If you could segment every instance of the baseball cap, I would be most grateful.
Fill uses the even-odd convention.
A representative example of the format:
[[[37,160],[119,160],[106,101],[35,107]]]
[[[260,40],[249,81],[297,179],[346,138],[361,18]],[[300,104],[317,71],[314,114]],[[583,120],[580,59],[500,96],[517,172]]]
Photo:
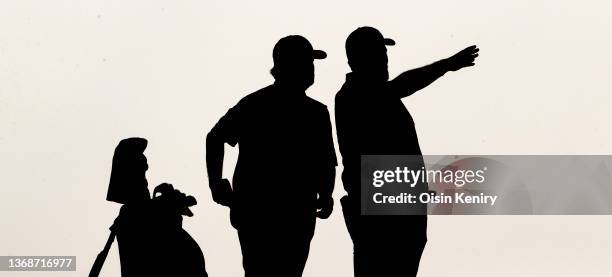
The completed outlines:
[[[360,27],[353,31],[347,38],[345,46],[348,58],[357,54],[361,54],[374,47],[382,45],[387,46],[391,46],[395,45],[395,41],[389,38],[385,38],[380,31],[375,28],[367,26],[363,26],[365,27]]]
[[[281,38],[274,47],[273,52],[273,59],[275,64],[284,63],[295,60],[307,58],[318,59],[325,59],[327,56],[326,52],[319,50],[315,50],[307,39],[301,36],[297,35],[292,35]]]

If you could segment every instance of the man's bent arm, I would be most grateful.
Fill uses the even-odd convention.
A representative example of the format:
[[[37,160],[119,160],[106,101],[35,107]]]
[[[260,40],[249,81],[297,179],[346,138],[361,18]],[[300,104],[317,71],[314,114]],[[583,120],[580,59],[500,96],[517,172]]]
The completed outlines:
[[[222,179],[222,173],[224,157],[224,142],[212,131],[208,133],[206,140],[206,161],[208,176],[209,181],[218,181]],[[210,187],[216,182],[210,182]]]
[[[213,199],[217,203],[226,206],[231,206],[232,192],[231,184],[226,180],[222,178],[222,173],[224,157],[224,143],[214,131],[214,129],[207,135],[206,144],[206,160],[209,183]]]
[[[321,178],[318,182],[320,183],[318,192],[318,196],[317,203],[318,201],[316,216],[322,219],[327,219],[331,214],[333,210],[333,200],[332,195],[334,187],[335,179],[335,166],[323,171],[321,176]]]
[[[318,191],[319,197],[324,198],[331,198],[335,186],[336,168],[332,167],[328,169],[327,170],[322,177],[321,184]]]

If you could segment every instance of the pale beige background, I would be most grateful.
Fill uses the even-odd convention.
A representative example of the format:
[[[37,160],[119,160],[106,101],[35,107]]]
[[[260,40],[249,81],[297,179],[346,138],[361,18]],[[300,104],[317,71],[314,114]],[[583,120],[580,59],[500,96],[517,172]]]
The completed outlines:
[[[344,39],[355,27],[372,24],[397,41],[398,45],[389,50],[391,75],[447,56],[475,42],[482,50],[477,67],[449,75],[405,101],[415,119],[424,154],[612,154],[612,145],[610,68],[612,64],[612,28],[609,1],[352,1],[274,1],[166,1],[138,0],[58,1],[7,0],[0,3],[0,176],[0,255],[78,255],[78,273],[0,273],[1,276],[85,276],[95,256],[102,246],[120,206],[104,201],[114,146],[120,139],[134,135],[149,138],[150,185],[167,181],[200,199],[193,218],[185,219],[185,226],[205,251],[210,276],[240,276],[242,272],[240,251],[235,231],[230,227],[227,210],[212,203],[206,183],[204,137],[215,121],[244,95],[270,83],[271,49],[278,38],[293,33],[305,35],[317,46],[328,51],[329,58],[316,64],[317,81],[308,94],[333,108],[333,97],[348,70],[344,54]],[[612,276],[609,260],[612,253],[612,217],[604,216],[435,216],[430,219],[429,240],[421,265],[421,276]],[[341,212],[337,208],[331,219],[319,222],[305,276],[351,276],[351,244],[344,227]],[[102,276],[118,276],[119,268],[117,250],[112,250]],[[338,179],[336,198],[344,194]],[[236,155],[232,151],[227,164],[233,165]]]

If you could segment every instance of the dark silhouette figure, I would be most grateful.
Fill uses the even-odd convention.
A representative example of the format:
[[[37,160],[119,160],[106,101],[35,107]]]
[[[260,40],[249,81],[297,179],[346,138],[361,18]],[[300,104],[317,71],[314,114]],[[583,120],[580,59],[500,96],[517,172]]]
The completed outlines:
[[[378,155],[422,155],[412,117],[401,101],[402,98],[410,95],[427,86],[449,71],[455,71],[468,66],[472,66],[479,50],[474,46],[468,47],[450,58],[444,59],[427,66],[404,72],[394,79],[389,81],[387,47],[396,44],[392,39],[384,38],[377,29],[370,27],[361,27],[352,32],[346,40],[346,51],[351,72],[347,74],[345,82],[335,99],[335,111],[337,132],[344,170],[342,175],[343,185],[348,194],[341,199],[346,224],[354,244],[354,266],[355,276],[416,276],[422,252],[427,240],[426,232],[427,222],[427,215],[397,216],[360,216],[360,157],[365,154]],[[427,184],[419,184],[421,190],[427,190]]]
[[[248,95],[241,100],[222,117],[207,136],[207,163],[209,183],[213,198],[217,203],[230,207],[231,224],[237,229],[242,251],[245,276],[301,276],[307,259],[311,240],[314,233],[316,218],[327,218],[331,214],[333,206],[332,194],[335,176],[336,159],[328,110],[326,106],[308,97],[304,91],[314,83],[314,59],[326,58],[325,52],[313,49],[307,39],[294,35],[280,39],[275,46],[273,52],[274,65],[271,72],[275,80],[273,84]],[[222,179],[224,143],[234,146],[239,144],[239,155],[233,178],[233,188],[227,179]]]
[[[104,249],[94,264],[89,276],[97,276],[113,241],[116,235],[119,251],[122,277],[158,276],[163,277],[177,276],[186,277],[206,277],[205,262],[201,249],[193,239],[182,227],[182,215],[193,216],[188,207],[196,204],[195,198],[188,196],[175,189],[169,184],[162,184],[156,187],[153,194],[153,199],[149,194],[148,185],[145,174],[148,168],[147,160],[143,153],[147,145],[147,140],[140,138],[129,138],[121,141],[115,150],[107,200],[123,204],[119,214],[111,228],[111,234]]]

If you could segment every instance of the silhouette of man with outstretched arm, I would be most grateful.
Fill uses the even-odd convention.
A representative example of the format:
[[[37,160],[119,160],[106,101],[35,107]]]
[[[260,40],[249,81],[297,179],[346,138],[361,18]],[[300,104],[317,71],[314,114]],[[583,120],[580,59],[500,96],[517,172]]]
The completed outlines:
[[[207,165],[210,189],[215,202],[230,207],[231,224],[237,229],[242,251],[245,276],[301,276],[308,256],[310,242],[314,233],[316,218],[328,218],[333,208],[332,192],[334,184],[336,160],[329,114],[326,106],[307,96],[304,91],[314,83],[314,59],[324,59],[327,53],[314,49],[304,37],[294,35],[279,39],[273,50],[274,65],[271,72],[275,80],[273,84],[248,95],[241,100],[220,119],[207,136]],[[222,178],[224,143],[234,146],[239,144],[239,155],[231,186],[228,180]]]
[[[476,46],[470,46],[451,57],[420,68],[404,72],[393,80],[389,81],[387,47],[396,44],[392,39],[386,38],[376,29],[371,27],[360,27],[351,33],[346,41],[346,52],[351,71],[346,77],[346,81],[336,96],[335,104],[336,127],[344,170],[342,174],[343,185],[348,194],[341,199],[346,225],[354,245],[354,268],[355,276],[388,276],[397,277],[416,276],[421,256],[427,240],[426,232],[427,222],[427,215],[378,215],[364,216],[360,215],[360,155],[416,155],[423,162],[413,119],[401,100],[427,86],[449,71],[455,71],[465,67],[472,66],[479,50]],[[427,183],[418,185],[426,190]]]

